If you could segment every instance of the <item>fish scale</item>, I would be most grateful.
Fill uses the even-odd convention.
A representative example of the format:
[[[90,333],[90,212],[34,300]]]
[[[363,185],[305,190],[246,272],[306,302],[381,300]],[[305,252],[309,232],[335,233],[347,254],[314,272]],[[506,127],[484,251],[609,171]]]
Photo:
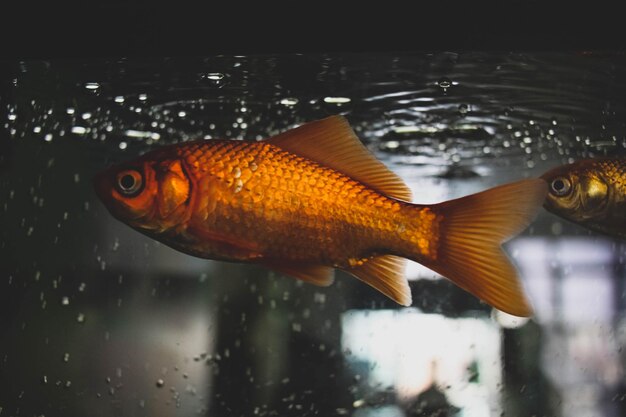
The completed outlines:
[[[367,257],[373,254],[372,241],[383,247],[390,247],[398,239],[397,235],[389,233],[398,228],[398,220],[390,218],[389,213],[399,211],[403,204],[378,194],[346,176],[262,142],[243,142],[239,143],[212,141],[180,147],[176,150],[189,167],[190,176],[199,184],[206,183],[217,189],[219,205],[213,209],[206,204],[194,208],[195,216],[208,224],[221,234],[236,234],[245,240],[257,244],[260,251],[273,257],[316,262],[328,262],[337,266],[346,266],[346,259]],[[257,167],[255,171],[249,169],[253,160]],[[219,222],[226,217],[230,222]]]

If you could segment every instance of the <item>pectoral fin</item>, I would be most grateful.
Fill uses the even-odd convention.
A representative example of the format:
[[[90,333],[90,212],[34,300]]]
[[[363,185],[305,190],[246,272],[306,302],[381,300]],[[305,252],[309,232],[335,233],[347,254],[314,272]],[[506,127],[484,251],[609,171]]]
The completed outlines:
[[[390,255],[386,255],[377,257],[366,262],[362,265],[344,270],[371,286],[403,306],[410,306],[412,302],[412,298],[410,288],[404,274],[406,260],[402,258]]]

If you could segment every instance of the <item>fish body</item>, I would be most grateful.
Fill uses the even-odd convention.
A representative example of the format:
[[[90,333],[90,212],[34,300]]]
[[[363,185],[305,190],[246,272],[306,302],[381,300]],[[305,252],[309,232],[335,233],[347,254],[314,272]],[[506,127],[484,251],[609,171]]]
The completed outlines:
[[[133,161],[112,167],[97,175],[95,182],[97,193],[113,215],[139,231],[183,252],[200,257],[227,261],[256,263],[318,285],[329,285],[333,279],[333,267],[346,271],[403,305],[411,305],[411,293],[403,273],[405,258],[417,261],[451,279],[458,285],[501,310],[522,316],[529,315],[531,311],[513,267],[500,248],[500,243],[521,231],[530,221],[545,197],[546,185],[542,180],[527,180],[502,186],[485,192],[435,205],[411,204],[411,192],[402,181],[371,154],[360,142],[344,118],[336,116],[310,123],[263,141],[202,140],[173,145],[152,151]]]
[[[580,160],[573,163],[557,167],[547,172],[541,176],[549,185],[549,191],[544,206],[549,211],[563,218],[581,225],[589,229],[619,238],[626,238],[626,158],[593,158]]]

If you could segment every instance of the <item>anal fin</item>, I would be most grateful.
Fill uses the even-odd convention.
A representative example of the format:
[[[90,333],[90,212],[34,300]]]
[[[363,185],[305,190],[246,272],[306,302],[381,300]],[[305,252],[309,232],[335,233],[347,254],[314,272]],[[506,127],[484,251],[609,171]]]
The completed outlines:
[[[372,259],[359,266],[343,269],[347,272],[353,275],[403,306],[410,306],[412,302],[412,298],[410,288],[404,274],[406,259],[391,255],[383,255]]]
[[[302,264],[298,263],[274,262],[263,262],[262,265],[270,269],[295,278],[318,286],[328,286],[332,284],[334,280],[334,275],[333,268],[319,265]]]

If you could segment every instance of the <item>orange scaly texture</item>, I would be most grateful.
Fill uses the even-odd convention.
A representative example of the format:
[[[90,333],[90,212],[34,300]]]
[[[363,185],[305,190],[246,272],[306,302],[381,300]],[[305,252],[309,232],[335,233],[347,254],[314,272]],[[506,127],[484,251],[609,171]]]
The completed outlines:
[[[423,257],[433,260],[436,256],[438,218],[427,206],[418,212],[415,206],[382,195],[341,173],[285,151],[265,142],[201,141],[174,148],[184,164],[193,184],[192,188],[195,198],[185,233],[186,249],[197,255],[229,260],[252,261],[263,259],[312,263],[347,268],[361,264],[375,254],[390,253],[405,257],[415,258],[415,247],[419,248]]]

